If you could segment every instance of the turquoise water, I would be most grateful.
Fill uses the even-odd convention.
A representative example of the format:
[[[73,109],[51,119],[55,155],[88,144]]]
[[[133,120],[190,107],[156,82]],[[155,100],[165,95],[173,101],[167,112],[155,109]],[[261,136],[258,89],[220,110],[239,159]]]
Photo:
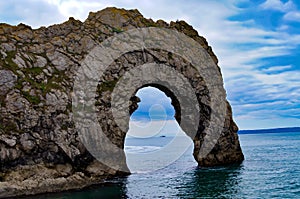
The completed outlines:
[[[199,169],[192,156],[192,148],[189,149],[180,159],[163,169],[148,173],[135,173],[125,178],[118,178],[111,180],[104,184],[100,185],[81,191],[72,192],[39,196],[33,198],[62,199],[123,198],[279,198],[300,198],[300,133],[279,133],[275,134],[260,134],[240,135],[241,145],[246,159],[241,166],[220,167],[207,169]],[[134,140],[128,141],[129,147],[127,150],[147,150],[151,149],[155,150],[162,146],[162,143],[168,143],[171,138],[150,138],[153,140],[143,141],[143,147]],[[155,162],[150,163],[155,165]]]

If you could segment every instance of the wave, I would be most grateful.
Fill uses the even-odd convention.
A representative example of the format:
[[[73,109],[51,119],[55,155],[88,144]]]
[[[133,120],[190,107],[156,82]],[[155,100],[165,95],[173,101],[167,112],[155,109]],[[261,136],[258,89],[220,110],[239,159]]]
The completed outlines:
[[[125,152],[128,153],[147,153],[156,151],[161,149],[163,147],[157,146],[125,146]]]

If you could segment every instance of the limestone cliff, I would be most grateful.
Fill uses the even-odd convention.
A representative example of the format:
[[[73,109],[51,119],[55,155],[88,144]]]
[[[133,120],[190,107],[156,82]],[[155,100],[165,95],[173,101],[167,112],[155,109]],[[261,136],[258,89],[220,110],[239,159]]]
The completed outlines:
[[[110,176],[127,174],[116,170],[112,169],[98,162],[87,150],[78,137],[78,133],[74,126],[72,107],[72,94],[75,74],[82,61],[91,50],[107,38],[130,29],[145,27],[161,27],[176,30],[183,33],[197,41],[209,54],[217,65],[218,61],[205,39],[198,34],[192,27],[183,21],[167,23],[161,20],[155,21],[145,18],[136,10],[128,10],[112,8],[108,8],[96,13],[90,13],[85,23],[72,18],[62,24],[35,29],[23,24],[16,26],[5,24],[0,24],[0,197],[34,194],[80,188],[97,183]],[[227,114],[223,134],[207,159],[197,159],[197,146],[194,154],[200,166],[219,165],[242,162],[243,156],[236,133],[238,129],[232,119],[231,107],[227,102]],[[104,82],[99,88],[100,96],[98,100],[100,105],[107,102],[107,96],[117,80],[121,70],[142,64],[144,61],[142,52],[132,52],[121,57],[112,65],[120,67],[117,72],[111,71],[108,76],[116,78],[111,81]],[[179,57],[173,56],[171,61],[170,54],[154,50],[146,52],[147,60],[167,63],[179,70],[185,70],[182,65],[185,61]],[[123,149],[125,133],[118,136],[114,134],[109,137]],[[203,136],[200,130],[194,140],[195,146],[201,145]],[[210,109],[203,105],[202,109],[209,115]],[[135,99],[131,112],[135,111],[137,99]],[[205,92],[199,90],[199,96],[206,96]],[[205,129],[205,123],[200,128]],[[98,119],[105,122],[105,118]]]

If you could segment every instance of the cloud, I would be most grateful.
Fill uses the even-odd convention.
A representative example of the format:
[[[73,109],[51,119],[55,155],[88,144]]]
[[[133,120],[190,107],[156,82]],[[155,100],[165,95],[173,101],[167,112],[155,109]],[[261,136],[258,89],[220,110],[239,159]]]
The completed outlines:
[[[269,73],[278,72],[282,72],[286,70],[290,69],[293,67],[290,65],[287,65],[283,66],[274,66],[267,68],[266,68],[261,71]]]
[[[136,1],[134,0],[112,1],[104,0],[100,1],[96,0],[85,1],[73,0],[13,0],[11,1],[0,1],[0,20],[15,24],[22,22],[36,27],[62,22],[71,16],[84,21],[90,11],[96,11],[108,6],[123,7],[127,9],[137,8],[146,17],[156,20],[161,18],[167,21],[181,19],[185,20],[196,28],[200,35],[206,37],[219,59],[219,64],[223,74],[228,97],[233,106],[234,115],[241,128],[245,128],[251,125],[262,127],[265,120],[267,126],[272,124],[271,118],[276,118],[277,126],[285,126],[277,122],[281,120],[287,125],[296,124],[299,120],[287,120],[288,117],[298,118],[300,91],[300,64],[294,57],[300,56],[300,35],[297,27],[293,27],[290,22],[300,22],[300,16],[296,1],[267,0],[260,4],[255,4],[250,1],[244,0],[241,8],[236,2],[241,3],[241,1],[229,0],[208,0],[200,1],[192,0],[188,2],[181,0],[175,1],[167,0],[163,1],[155,0],[151,1],[145,0]],[[144,92],[146,97],[140,104],[141,111],[134,113],[143,118],[149,118],[149,112],[150,104],[154,102],[165,107],[165,113],[170,114],[173,109],[169,100],[162,98],[161,94],[155,94],[150,90]],[[265,19],[264,16],[277,16],[269,19]],[[248,120],[253,124],[247,124]]]
[[[144,87],[138,91],[136,95],[140,98],[141,102],[138,103],[138,109],[132,114],[131,119],[132,120],[141,120],[145,121],[156,120],[167,120],[174,119],[174,116],[175,112],[174,108],[171,104],[171,99],[164,94],[166,93],[164,93],[158,89],[151,87]]]
[[[100,10],[106,7],[112,6],[113,5],[107,2],[102,3],[98,1],[82,1],[72,0],[68,0],[66,1],[62,1],[59,5],[59,9],[61,13],[65,16],[73,16],[73,17],[81,20],[85,20],[87,17],[89,12],[96,11]]]
[[[16,24],[23,23],[28,24],[36,28],[42,26],[46,26],[51,24],[58,23],[62,22],[67,19],[67,18],[62,15],[56,5],[52,5],[44,1],[30,0],[18,1],[20,0],[13,0],[9,1],[0,1],[0,21],[7,22],[11,24],[18,25]]]
[[[279,11],[285,13],[283,19],[287,21],[293,21],[300,22],[300,11],[298,11],[295,4],[290,0],[285,3],[279,0],[266,0],[262,5],[261,3],[260,8],[267,10],[274,10]]]
[[[300,12],[298,11],[290,11],[292,12],[288,12],[288,13],[284,15],[283,19],[290,21],[293,21],[300,22]]]
[[[156,120],[152,121],[130,121],[129,124],[129,130],[126,136],[131,137],[142,138],[155,137],[163,135],[168,136],[186,136],[185,132],[183,131],[182,130],[178,123],[174,120]]]
[[[267,10],[274,10],[284,12],[294,9],[295,6],[293,2],[290,0],[285,3],[284,3],[280,0],[267,0],[262,4],[261,3],[260,8]]]
[[[113,6],[128,9],[134,9],[138,8],[141,13],[146,17],[151,18],[155,20],[162,19],[168,21],[180,19],[184,20],[189,21],[189,14],[183,11],[182,6],[183,6],[182,2],[175,2],[170,0],[162,1],[151,1],[143,0],[139,1],[127,0],[121,1],[111,0],[113,1],[103,0],[102,1],[96,0],[83,1],[77,0],[40,0],[57,7],[61,15],[65,17],[69,17],[71,16],[82,21],[86,19],[88,15],[91,11],[95,12],[105,8]]]
[[[241,128],[245,128],[250,125],[263,127],[263,123],[258,124],[246,124],[245,120],[250,114],[253,122],[255,119],[267,121],[266,126],[268,126],[268,119],[275,117],[279,120],[281,117],[283,122],[288,121],[284,118],[291,116],[299,118],[299,114],[276,108],[276,106],[284,107],[288,110],[298,110],[299,104],[290,102],[297,102],[300,96],[297,92],[300,91],[300,72],[294,68],[300,67],[295,62],[287,61],[291,55],[296,56],[300,52],[299,48],[300,40],[299,34],[294,34],[289,32],[290,26],[280,23],[277,29],[259,25],[255,16],[251,19],[238,17],[241,12],[256,12],[256,10],[236,9],[228,6],[222,8],[232,10],[224,12],[229,15],[213,19],[211,24],[204,21],[208,18],[213,18],[214,14],[207,13],[206,18],[198,20],[197,28],[208,39],[219,59],[229,100],[231,101],[236,119]],[[270,10],[279,10],[287,12],[295,7],[291,0],[285,4],[279,1],[266,1],[264,8],[269,10],[258,12],[271,12]],[[274,126],[281,126],[284,124],[274,122]],[[232,16],[237,16],[233,19],[229,20]],[[271,102],[264,103],[267,99]],[[277,65],[284,62],[284,65]],[[279,64],[275,60],[279,60]]]

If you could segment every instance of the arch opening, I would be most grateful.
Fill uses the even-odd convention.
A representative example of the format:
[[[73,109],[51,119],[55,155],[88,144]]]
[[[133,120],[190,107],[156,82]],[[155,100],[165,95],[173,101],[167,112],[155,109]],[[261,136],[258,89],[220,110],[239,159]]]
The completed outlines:
[[[160,169],[161,169],[170,165],[163,162],[173,163],[180,160],[182,156],[192,161],[196,167],[198,165],[193,156],[193,150],[194,146],[193,141],[180,127],[180,104],[173,93],[163,86],[156,84],[144,85],[137,90],[134,97],[132,97],[132,107],[130,107],[130,114],[129,129],[126,135],[124,145],[127,165],[131,173],[145,172]],[[141,162],[139,157],[155,153],[159,153],[159,156],[152,156]],[[173,160],[165,161],[163,157],[174,157]],[[173,145],[169,150],[163,150],[169,145]],[[160,165],[161,161],[164,163]],[[189,168],[191,165],[189,162]]]

